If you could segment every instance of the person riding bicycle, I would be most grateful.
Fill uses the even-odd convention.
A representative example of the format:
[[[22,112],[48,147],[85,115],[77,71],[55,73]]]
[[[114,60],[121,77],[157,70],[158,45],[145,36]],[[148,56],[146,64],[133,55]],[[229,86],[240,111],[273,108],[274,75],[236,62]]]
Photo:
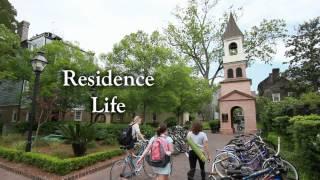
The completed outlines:
[[[194,121],[192,125],[191,131],[189,131],[187,135],[187,139],[190,138],[197,146],[197,147],[207,155],[207,158],[210,162],[211,157],[208,148],[208,139],[206,133],[202,132],[203,127],[202,126],[201,122],[197,121]],[[201,170],[201,174],[202,180],[206,179],[205,178],[205,162],[202,161],[197,155],[194,150],[189,147],[189,154],[188,152],[189,160],[190,170],[188,173],[188,180],[193,180],[194,175],[195,173],[197,160],[199,163],[199,165]]]
[[[131,156],[132,154],[134,157],[134,149],[133,151],[136,142],[139,140],[146,141],[143,134],[141,133],[140,128],[140,124],[141,124],[143,119],[142,118],[141,116],[135,116],[133,120],[133,121],[128,125],[131,126],[132,130],[132,140],[127,147]]]

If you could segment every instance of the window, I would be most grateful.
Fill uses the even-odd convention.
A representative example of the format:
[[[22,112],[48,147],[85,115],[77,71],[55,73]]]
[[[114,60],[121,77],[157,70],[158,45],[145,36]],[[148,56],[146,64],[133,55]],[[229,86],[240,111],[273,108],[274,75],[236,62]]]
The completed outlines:
[[[74,120],[79,121],[83,120],[82,119],[82,111],[80,110],[75,110],[74,115]]]
[[[28,111],[26,114],[26,121],[29,121],[30,113]]]
[[[242,77],[242,70],[239,66],[236,70],[236,77]]]
[[[292,92],[288,92],[288,96],[291,97],[295,94]]]
[[[17,113],[18,112],[14,111],[12,113],[12,122],[15,122],[17,119]]]
[[[280,93],[274,93],[273,92],[272,97],[273,102],[279,102],[281,100],[280,95]]]
[[[229,114],[226,113],[222,114],[222,120],[223,122],[227,122],[228,120],[228,115]]]
[[[157,119],[156,113],[153,113],[152,117],[153,121],[156,121]]]
[[[229,46],[229,53],[231,56],[236,55],[238,51],[237,50],[237,44],[234,42],[232,42]]]
[[[228,69],[227,72],[227,77],[229,78],[233,78],[234,77],[233,73],[233,69]]]
[[[29,87],[29,81],[24,81],[23,84],[23,92],[28,92],[30,88]]]

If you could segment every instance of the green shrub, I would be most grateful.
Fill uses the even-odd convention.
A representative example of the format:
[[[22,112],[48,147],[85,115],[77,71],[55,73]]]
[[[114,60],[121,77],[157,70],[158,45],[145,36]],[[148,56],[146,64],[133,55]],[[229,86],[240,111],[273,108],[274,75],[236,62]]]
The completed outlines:
[[[145,136],[145,138],[149,139],[155,135],[155,128],[149,125],[143,125],[140,127],[141,129],[142,134],[146,135]]]
[[[289,128],[290,122],[289,124],[290,117],[288,116],[281,116],[274,118],[272,121],[272,128],[278,133],[282,135],[287,135],[288,132],[287,131],[288,126]]]
[[[20,134],[24,134],[27,130],[28,132],[29,126],[29,122],[25,121],[20,121],[22,122],[17,122],[13,124],[13,131]],[[37,128],[37,125],[38,124],[34,123],[32,128],[34,132]]]
[[[205,121],[201,124],[203,125],[203,130],[211,130],[210,123],[210,121]]]
[[[104,140],[109,137],[119,137],[121,133],[124,128],[128,127],[128,125],[126,124],[109,124],[101,123],[97,123],[95,124],[96,132],[96,139],[99,140]]]
[[[27,164],[35,166],[48,172],[54,173],[60,175],[64,175],[69,173],[72,171],[77,170],[95,163],[101,161],[123,154],[123,150],[116,150],[94,153],[86,156],[80,157],[75,158],[61,159],[43,154],[36,153],[30,152],[26,153],[26,152],[16,150],[0,147],[0,157],[4,158],[8,160]]]
[[[178,122],[176,118],[174,117],[170,117],[168,118],[163,122],[166,123],[167,127],[171,127],[176,126]]]
[[[17,141],[21,140],[24,140],[24,137],[20,134],[8,134],[8,135],[0,137],[1,143],[6,144],[4,145],[8,145],[13,144],[11,143]]]
[[[120,142],[118,142],[118,138],[116,136],[112,135],[113,136],[110,136],[104,139],[103,142],[105,145],[116,145]]]
[[[61,134],[66,141],[67,142],[72,144],[73,151],[76,156],[83,156],[85,153],[87,148],[87,144],[95,139],[95,134],[96,132],[94,124],[93,124],[77,122],[75,123],[63,125],[59,127]]]
[[[300,117],[295,117],[290,120],[294,123],[293,126],[293,135],[294,139],[293,140],[295,143],[295,151],[298,157],[302,157],[301,158],[297,158],[297,160],[302,166],[304,171],[309,172],[309,174],[315,176],[320,177],[320,172],[318,171],[320,168],[320,144],[316,142],[320,135],[320,116],[316,117],[313,115],[309,116],[305,116],[304,118]]]
[[[211,120],[210,122],[209,120],[209,125],[212,132],[214,133],[219,131],[220,125],[220,121],[218,120]]]
[[[153,121],[155,122],[148,122],[145,124],[153,127],[153,128],[157,128],[159,126],[159,122]]]
[[[13,143],[13,148],[17,150],[24,151],[26,147],[26,141],[17,141]]]

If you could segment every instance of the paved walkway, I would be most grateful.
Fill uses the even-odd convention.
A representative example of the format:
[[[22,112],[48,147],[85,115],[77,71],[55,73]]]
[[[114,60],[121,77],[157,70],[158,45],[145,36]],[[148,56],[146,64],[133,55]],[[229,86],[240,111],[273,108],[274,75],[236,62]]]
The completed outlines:
[[[173,173],[170,179],[175,180],[183,180],[187,179],[187,173],[189,169],[189,164],[188,159],[185,154],[180,154],[176,156],[175,156],[173,160]],[[212,153],[212,155],[214,158],[216,153],[215,150],[223,147],[223,146],[233,137],[229,135],[225,135],[208,133],[209,145],[210,150]],[[81,180],[109,180],[109,176],[110,168],[105,169],[107,170],[103,170],[88,176],[83,177]],[[142,175],[134,179],[143,180],[149,180],[148,178],[144,177],[143,178],[143,173]],[[206,164],[206,171],[208,171],[209,172],[211,168],[211,164],[207,163]],[[197,167],[199,168],[198,164]]]
[[[0,179],[3,180],[29,180],[29,179],[23,176],[18,175],[14,173],[12,173],[1,168],[0,169]]]

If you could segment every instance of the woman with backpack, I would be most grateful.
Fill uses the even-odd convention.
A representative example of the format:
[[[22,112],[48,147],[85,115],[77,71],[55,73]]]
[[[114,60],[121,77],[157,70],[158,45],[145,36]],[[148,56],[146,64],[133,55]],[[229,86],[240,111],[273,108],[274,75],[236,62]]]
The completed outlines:
[[[157,173],[157,179],[155,180],[167,180],[169,179],[169,175],[171,172],[171,161],[170,163],[171,155],[174,151],[173,146],[173,142],[172,138],[167,135],[167,127],[165,124],[161,124],[157,130],[157,135],[151,138],[147,147],[140,158],[137,162],[137,164],[140,164],[143,160],[145,156],[147,156],[146,158],[147,162],[151,165],[153,170],[156,175]]]
[[[191,130],[187,135],[187,139],[189,139],[193,141],[193,143],[195,143],[197,149],[198,149],[207,155],[207,159],[210,161],[211,158],[208,147],[208,139],[206,133],[202,132],[203,127],[202,126],[201,122],[197,121],[196,121],[194,122],[193,122]],[[189,160],[190,170],[188,173],[188,180],[193,180],[193,179],[195,173],[197,160],[199,163],[199,165],[201,170],[201,174],[202,180],[205,180],[205,162],[199,158],[197,154],[194,150],[189,147],[189,154],[188,152]]]
[[[132,140],[130,141],[128,146],[127,147],[129,151],[130,154],[134,156],[134,149],[133,151],[136,142],[139,140],[146,141],[143,134],[141,133],[140,128],[140,124],[141,124],[143,119],[142,118],[141,116],[135,116],[133,120],[129,125],[130,128],[131,126],[131,132]]]

